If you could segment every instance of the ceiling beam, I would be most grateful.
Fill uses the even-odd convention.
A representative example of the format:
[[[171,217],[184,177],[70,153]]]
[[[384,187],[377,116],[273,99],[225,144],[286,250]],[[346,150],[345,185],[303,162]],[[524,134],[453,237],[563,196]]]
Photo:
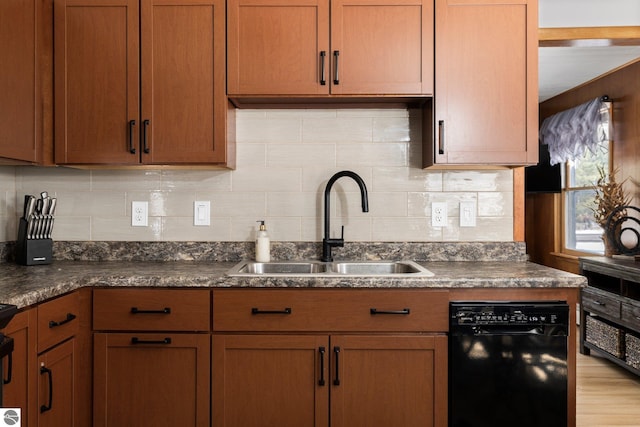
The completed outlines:
[[[551,28],[539,28],[538,32],[539,36],[539,47],[582,47],[605,46],[640,46],[640,26],[614,26],[612,27],[573,27]]]

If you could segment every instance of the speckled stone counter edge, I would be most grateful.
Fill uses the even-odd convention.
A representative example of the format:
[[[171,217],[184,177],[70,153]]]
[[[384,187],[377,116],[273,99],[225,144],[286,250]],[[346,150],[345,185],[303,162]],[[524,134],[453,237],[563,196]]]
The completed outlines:
[[[200,261],[235,262],[245,259],[254,259],[254,242],[140,242],[118,241],[55,241],[53,252],[54,260],[67,261]],[[502,261],[523,262],[527,260],[525,243],[521,242],[347,242],[344,247],[334,249],[334,256],[338,259],[361,260],[392,259],[410,259],[416,261]],[[321,254],[321,242],[272,242],[271,251],[272,260],[317,259]],[[11,262],[14,258],[15,242],[0,243],[0,262]]]

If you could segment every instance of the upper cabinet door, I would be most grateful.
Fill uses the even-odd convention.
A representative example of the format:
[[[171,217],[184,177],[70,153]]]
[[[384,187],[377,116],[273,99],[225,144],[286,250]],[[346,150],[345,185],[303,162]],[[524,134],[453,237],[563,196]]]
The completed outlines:
[[[425,160],[425,164],[475,164],[520,165],[538,163],[537,128],[538,124],[537,81],[537,0],[436,0],[436,76],[434,145],[425,148],[433,157]]]
[[[0,75],[0,93],[2,97],[0,104],[0,157],[30,162],[37,162],[41,138],[41,109],[39,84],[40,74],[37,61],[39,50],[36,30],[44,23],[39,21],[39,0],[1,0],[0,5],[0,53],[3,59]]]
[[[329,93],[329,0],[228,0],[228,30],[227,34],[228,52],[227,71],[228,75],[227,90],[229,95],[316,95]]]
[[[433,95],[433,42],[433,0],[333,0],[331,4],[331,93],[338,94],[425,95]]]
[[[225,89],[225,0],[141,0],[141,39],[142,85],[141,140],[142,162],[146,164],[221,163],[226,162],[226,111],[227,105]]]
[[[100,163],[123,164],[140,163],[137,148],[138,133],[140,128],[139,117],[139,9],[138,0],[54,0],[55,98],[55,162],[61,164],[93,164]]]

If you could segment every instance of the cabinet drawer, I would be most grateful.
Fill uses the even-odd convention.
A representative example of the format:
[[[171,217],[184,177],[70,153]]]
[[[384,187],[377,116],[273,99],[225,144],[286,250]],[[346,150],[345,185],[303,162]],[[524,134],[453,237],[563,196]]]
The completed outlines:
[[[590,312],[592,312],[606,315],[614,319],[619,319],[621,311],[621,302],[618,296],[602,291],[591,288],[586,288],[582,290],[582,308]]]
[[[215,331],[327,331],[361,331],[394,332],[412,331],[423,332],[444,332],[448,330],[448,292],[427,290],[381,290],[375,289],[361,290],[288,290],[274,289],[266,290],[229,289],[225,290],[214,290],[213,305],[213,327]]]
[[[142,331],[210,331],[210,290],[150,289],[95,289],[93,295],[93,330]]]
[[[77,334],[79,327],[79,320],[78,318],[80,306],[79,292],[74,292],[69,294],[41,304],[37,306],[38,353],[39,353]]]
[[[636,303],[623,302],[621,310],[621,319],[634,329],[640,333],[640,302]]]

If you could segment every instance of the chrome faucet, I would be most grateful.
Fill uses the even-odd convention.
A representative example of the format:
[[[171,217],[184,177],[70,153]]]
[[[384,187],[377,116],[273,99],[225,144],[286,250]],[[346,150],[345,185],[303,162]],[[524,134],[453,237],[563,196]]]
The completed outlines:
[[[351,171],[342,171],[333,175],[329,180],[326,186],[324,194],[324,227],[323,252],[321,260],[324,262],[329,262],[333,261],[331,250],[332,247],[344,247],[344,226],[342,226],[341,237],[339,238],[330,238],[330,192],[333,185],[340,177],[351,177],[359,186],[361,195],[362,211],[364,212],[368,212],[368,195],[365,183],[359,175]]]

